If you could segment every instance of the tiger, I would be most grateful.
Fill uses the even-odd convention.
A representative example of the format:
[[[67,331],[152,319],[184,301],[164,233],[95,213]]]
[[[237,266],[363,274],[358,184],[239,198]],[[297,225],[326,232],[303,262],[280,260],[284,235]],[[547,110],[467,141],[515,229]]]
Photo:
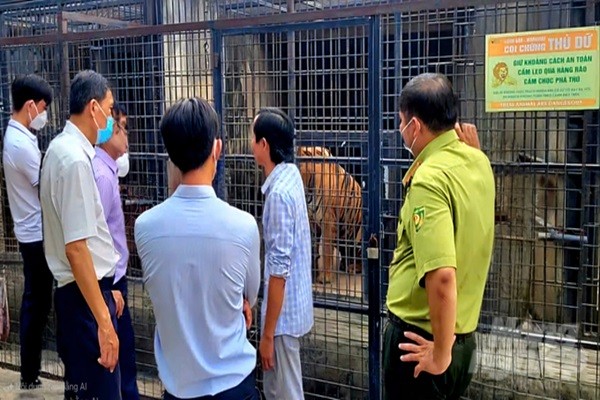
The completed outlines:
[[[346,272],[358,273],[362,272],[361,253],[362,229],[362,192],[360,184],[342,167],[336,163],[324,160],[331,157],[331,153],[327,148],[315,146],[299,146],[297,152],[297,156],[312,157],[322,157],[324,161],[318,160],[298,160],[299,168],[305,188],[309,218],[314,228],[321,237],[319,253],[324,258],[317,272],[317,282],[326,284],[332,282],[332,272],[337,270],[337,248],[341,257],[341,262],[345,261]]]

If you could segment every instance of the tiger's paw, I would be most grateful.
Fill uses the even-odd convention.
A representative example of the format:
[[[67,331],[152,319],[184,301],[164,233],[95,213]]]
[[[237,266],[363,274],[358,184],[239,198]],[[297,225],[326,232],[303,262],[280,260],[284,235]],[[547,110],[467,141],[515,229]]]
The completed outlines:
[[[317,283],[327,285],[332,283],[331,274],[325,274],[319,273],[317,276]]]
[[[351,264],[348,268],[348,273],[353,274],[358,274],[362,273],[362,265],[361,263],[357,263],[355,264]]]

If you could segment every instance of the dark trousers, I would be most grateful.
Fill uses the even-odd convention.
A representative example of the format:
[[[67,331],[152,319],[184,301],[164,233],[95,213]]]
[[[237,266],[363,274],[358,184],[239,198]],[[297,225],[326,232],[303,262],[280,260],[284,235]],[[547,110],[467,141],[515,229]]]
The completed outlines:
[[[57,343],[58,353],[64,365],[65,400],[121,400],[119,364],[112,373],[98,362],[100,355],[100,349],[98,339],[98,326],[93,315],[76,283],[72,282],[55,290],[55,306],[57,318]],[[104,300],[108,307],[115,329],[117,329],[116,305],[111,292],[113,277],[102,279],[99,283]]]
[[[452,350],[452,361],[445,373],[436,376],[422,371],[418,378],[414,379],[414,369],[417,364],[416,362],[402,362],[399,357],[407,353],[398,348],[399,343],[415,343],[403,336],[405,331],[410,331],[418,334],[428,340],[433,340],[432,335],[421,329],[406,323],[390,313],[384,332],[383,353],[384,387],[384,400],[416,400],[450,400],[459,399],[470,383],[476,362],[476,345],[473,334],[458,335]]]
[[[185,400],[260,400],[260,394],[256,386],[255,372],[253,371],[237,386],[212,396],[206,396],[191,398]],[[183,400],[172,395],[165,391],[163,400]]]
[[[118,282],[113,285],[113,290],[120,290],[125,301],[123,313],[117,320],[119,343],[119,362],[121,377],[121,392],[123,400],[140,400],[137,384],[137,373],[135,357],[135,342],[131,316],[128,305],[128,298],[127,279],[124,275]]]
[[[20,371],[22,380],[30,383],[36,380],[40,373],[44,330],[46,326],[52,302],[53,276],[49,269],[44,252],[43,241],[27,243],[19,243],[19,249],[23,259],[24,286],[20,314],[20,348],[21,364]]]

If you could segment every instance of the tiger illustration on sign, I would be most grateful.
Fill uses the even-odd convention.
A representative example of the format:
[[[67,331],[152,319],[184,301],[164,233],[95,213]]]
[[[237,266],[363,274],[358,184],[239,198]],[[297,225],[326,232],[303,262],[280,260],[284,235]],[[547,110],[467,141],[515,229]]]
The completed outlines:
[[[297,149],[297,156],[324,158],[321,160],[298,160],[299,167],[305,188],[309,217],[318,237],[320,233],[319,255],[323,260],[317,274],[317,283],[332,283],[332,272],[336,272],[336,247],[341,255],[341,263],[347,272],[358,273],[362,272],[361,253],[362,229],[362,192],[360,184],[342,167],[333,161],[327,161],[331,156],[331,152],[325,147],[302,146]]]

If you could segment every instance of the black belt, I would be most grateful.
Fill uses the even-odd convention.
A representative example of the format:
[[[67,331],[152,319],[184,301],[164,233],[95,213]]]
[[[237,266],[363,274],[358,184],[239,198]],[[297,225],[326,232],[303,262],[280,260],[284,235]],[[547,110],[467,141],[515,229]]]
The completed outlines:
[[[109,277],[105,277],[99,280],[98,283],[101,291],[111,291],[113,287],[114,279],[114,275]],[[58,289],[60,289],[64,288],[68,290],[70,289],[77,288],[79,291],[76,281],[73,281],[68,284]]]
[[[391,324],[404,331],[410,331],[418,334],[428,340],[433,340],[433,335],[430,333],[414,325],[407,323],[393,313],[388,310],[388,318]],[[455,334],[456,338],[456,342],[463,342],[473,336],[473,332],[463,334]]]

